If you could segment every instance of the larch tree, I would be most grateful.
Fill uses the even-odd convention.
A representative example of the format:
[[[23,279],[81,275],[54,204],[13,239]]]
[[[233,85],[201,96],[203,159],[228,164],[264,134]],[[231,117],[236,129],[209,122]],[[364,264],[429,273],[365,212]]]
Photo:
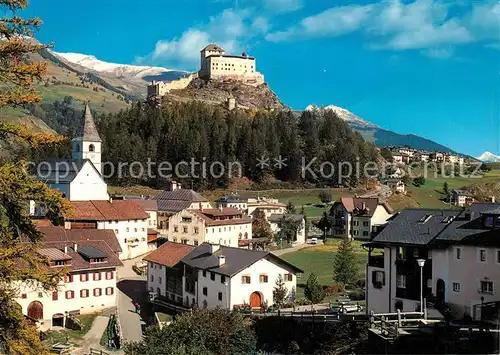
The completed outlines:
[[[333,272],[333,277],[336,282],[344,288],[354,283],[358,273],[356,264],[356,260],[353,246],[351,241],[348,237],[344,237],[340,243],[336,254],[334,259]]]
[[[22,160],[12,161],[6,159],[0,165],[0,335],[0,353],[11,354],[48,354],[48,349],[41,343],[35,326],[23,316],[21,306],[14,301],[18,294],[16,286],[20,282],[32,283],[48,291],[55,288],[62,274],[51,272],[48,266],[48,260],[37,252],[37,243],[43,238],[29,217],[29,201],[32,200],[39,205],[44,206],[51,216],[58,216],[67,206],[59,193],[51,190],[44,184],[33,179],[28,172],[28,163]],[[28,4],[26,0],[0,0],[0,6],[4,15],[0,20],[0,96],[0,108],[11,107],[20,107],[42,101],[41,97],[36,91],[35,85],[45,74],[46,69],[45,64],[31,61],[29,55],[47,47],[31,39],[34,30],[40,26],[41,22],[39,18],[23,19],[16,15],[16,11],[25,9]],[[47,145],[62,143],[64,138],[45,133],[33,133],[26,127],[9,123],[0,116],[0,144],[4,145],[12,142],[25,144],[34,149]]]

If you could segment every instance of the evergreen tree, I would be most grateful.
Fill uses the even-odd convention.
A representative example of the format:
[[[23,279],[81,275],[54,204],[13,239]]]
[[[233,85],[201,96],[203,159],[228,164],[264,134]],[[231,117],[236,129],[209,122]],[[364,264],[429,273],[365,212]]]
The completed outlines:
[[[49,189],[44,183],[34,180],[28,173],[28,164],[23,160],[10,161],[2,160],[0,167],[0,193],[2,197],[0,212],[0,279],[4,281],[0,288],[0,354],[49,354],[48,349],[41,343],[36,327],[24,317],[21,307],[16,301],[19,292],[15,285],[17,281],[27,281],[49,291],[55,289],[65,269],[54,273],[50,268],[47,258],[38,253],[37,246],[42,236],[30,219],[27,201],[34,200],[37,204],[45,207],[51,216],[59,216],[61,209],[68,207],[58,192]],[[34,31],[42,22],[37,18],[23,19],[15,15],[8,17],[10,13],[23,10],[28,6],[26,0],[0,0],[0,7],[5,17],[0,20],[0,36],[2,40],[0,47],[0,108],[12,106],[27,106],[41,101],[41,96],[34,90],[36,81],[41,80],[46,71],[45,64],[31,61],[31,55],[47,47],[29,40]],[[30,132],[25,126],[18,126],[2,120],[0,124],[0,143],[4,148],[11,142],[21,143],[31,148],[36,148],[64,142],[63,137],[55,137],[50,134]]]
[[[385,147],[381,149],[380,154],[387,162],[393,162],[393,157],[391,151],[386,147]]]
[[[275,285],[276,285],[273,290],[273,302],[280,308],[282,307],[285,301],[288,291],[287,287],[285,285],[283,278],[281,274],[280,273],[277,279],[276,278]]]
[[[306,298],[314,304],[320,303],[324,298],[325,294],[324,293],[323,288],[319,283],[317,277],[314,273],[311,273],[308,279],[304,290],[304,294]]]
[[[333,277],[335,281],[343,287],[346,287],[351,285],[356,281],[357,273],[358,275],[353,246],[351,241],[348,237],[344,237],[339,245],[338,250],[334,258],[333,273]]]
[[[289,201],[286,208],[286,213],[292,213],[290,214],[296,213],[296,208],[292,202],[293,201]]]
[[[319,229],[323,231],[323,237],[326,238],[327,234],[327,233],[332,227],[329,217],[326,212],[324,212],[322,217],[318,223],[317,226]]]
[[[330,190],[321,190],[318,196],[319,198],[322,203],[328,203],[332,201],[332,194]]]

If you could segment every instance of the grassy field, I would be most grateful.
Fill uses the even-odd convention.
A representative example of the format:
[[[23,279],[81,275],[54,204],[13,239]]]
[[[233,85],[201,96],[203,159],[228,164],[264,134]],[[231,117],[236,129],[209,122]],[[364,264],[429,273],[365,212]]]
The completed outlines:
[[[79,330],[64,329],[57,331],[48,331],[47,334],[52,344],[58,343],[75,342],[83,339],[85,335],[90,329],[95,318],[97,317],[98,313],[91,314],[81,315],[77,317],[80,321],[83,327]]]
[[[311,273],[315,273],[318,278],[318,281],[323,285],[328,286],[334,284],[333,277],[333,262],[340,243],[340,239],[335,239],[331,240],[327,240],[327,245],[312,246],[295,252],[285,254],[280,257],[305,271],[303,275],[302,273],[299,283],[305,283]],[[361,247],[361,242],[357,241],[354,241],[355,260],[358,267],[358,279],[364,278],[365,274],[365,267],[367,260],[368,252]]]

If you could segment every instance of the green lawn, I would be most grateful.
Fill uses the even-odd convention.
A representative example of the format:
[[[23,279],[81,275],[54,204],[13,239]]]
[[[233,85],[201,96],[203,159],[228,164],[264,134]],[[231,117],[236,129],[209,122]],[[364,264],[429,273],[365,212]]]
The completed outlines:
[[[315,273],[318,278],[318,281],[323,285],[328,286],[334,284],[333,277],[333,262],[340,240],[338,239],[331,240],[328,240],[326,245],[313,246],[305,248],[296,252],[288,253],[280,257],[305,271],[300,277],[301,277],[298,283],[304,284],[311,273]],[[359,271],[358,278],[364,278],[368,252],[361,247],[361,243],[358,241],[354,241],[355,260]]]
[[[95,318],[97,317],[98,313],[91,314],[81,315],[77,317],[80,321],[83,327],[79,330],[64,329],[59,331],[48,331],[47,334],[51,343],[53,344],[58,343],[75,342],[83,339],[85,335],[90,329]]]

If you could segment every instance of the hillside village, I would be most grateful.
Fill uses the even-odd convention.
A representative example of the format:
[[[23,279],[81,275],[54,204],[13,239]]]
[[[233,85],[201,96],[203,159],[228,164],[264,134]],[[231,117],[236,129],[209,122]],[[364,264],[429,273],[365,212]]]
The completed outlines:
[[[230,131],[233,115],[222,118],[221,106],[227,116],[261,107],[282,119],[282,131],[298,119],[288,110],[279,117],[283,105],[267,86],[253,56],[228,54],[217,44],[209,44],[200,51],[200,71],[168,82],[154,81],[147,87],[148,100],[122,113],[123,127],[111,120],[99,121],[86,101],[70,144],[71,156],[57,154],[36,163],[32,178],[47,185],[69,208],[56,217],[46,203],[23,200],[26,217],[42,237],[36,247],[51,271],[59,272],[56,287],[47,291],[39,280],[14,280],[15,300],[27,322],[43,334],[54,351],[91,354],[120,351],[128,343],[145,341],[146,327],[173,328],[180,317],[227,310],[256,323],[284,319],[304,329],[319,323],[324,330],[336,327],[353,330],[346,341],[369,343],[374,353],[397,353],[421,340],[437,347],[450,346],[451,351],[482,342],[485,347],[499,341],[500,297],[496,290],[500,281],[500,204],[493,193],[479,197],[460,183],[425,176],[407,177],[410,166],[434,163],[435,170],[447,167],[474,169],[480,162],[457,153],[391,146],[375,147],[333,113],[304,112],[299,119],[317,129],[281,132],[276,138],[286,151],[299,152],[301,142],[287,139],[290,132],[332,160],[349,157],[353,162],[352,148],[364,154],[365,162],[377,160],[378,177],[343,180],[336,184],[296,185],[297,169],[288,176],[270,167],[250,177],[241,176],[223,184],[218,180],[206,182],[208,189],[194,188],[192,179],[182,178],[158,179],[152,193],[127,193],[127,187],[110,186],[118,180],[106,177],[105,156],[143,146],[140,135],[157,136],[160,141],[143,144],[153,151],[162,146],[177,154],[183,137],[190,147],[206,138],[208,147],[218,139],[228,143],[212,132]],[[149,110],[172,110],[175,124],[178,112],[211,112],[215,128],[207,138],[196,135],[181,137],[179,132],[192,133],[191,128],[160,135],[148,126]],[[420,204],[413,208],[393,207],[402,199],[416,198],[428,183],[440,199],[430,196],[437,209]],[[256,147],[272,149],[269,136],[252,135],[250,122],[240,130]],[[238,186],[242,181],[248,185],[260,183],[274,186],[266,191]],[[311,338],[291,339],[298,352]],[[496,168],[481,172],[490,181],[497,181]],[[235,136],[233,156],[246,142]],[[143,129],[117,135],[116,127]],[[275,122],[269,117],[257,115],[256,122]],[[266,132],[281,130],[262,124]],[[307,132],[323,134],[310,140]],[[62,342],[53,341],[60,334],[67,338]],[[133,135],[137,145],[124,140]],[[229,143],[214,147],[222,152]],[[81,319],[91,319],[87,329]],[[271,330],[277,334],[284,322]],[[82,332],[81,338],[71,338],[77,332]],[[241,90],[227,91],[236,84]],[[282,190],[284,180],[291,188]],[[128,119],[135,113],[141,120]],[[30,243],[21,235],[22,245]],[[216,97],[211,90],[224,93]],[[327,142],[333,136],[336,144]]]

